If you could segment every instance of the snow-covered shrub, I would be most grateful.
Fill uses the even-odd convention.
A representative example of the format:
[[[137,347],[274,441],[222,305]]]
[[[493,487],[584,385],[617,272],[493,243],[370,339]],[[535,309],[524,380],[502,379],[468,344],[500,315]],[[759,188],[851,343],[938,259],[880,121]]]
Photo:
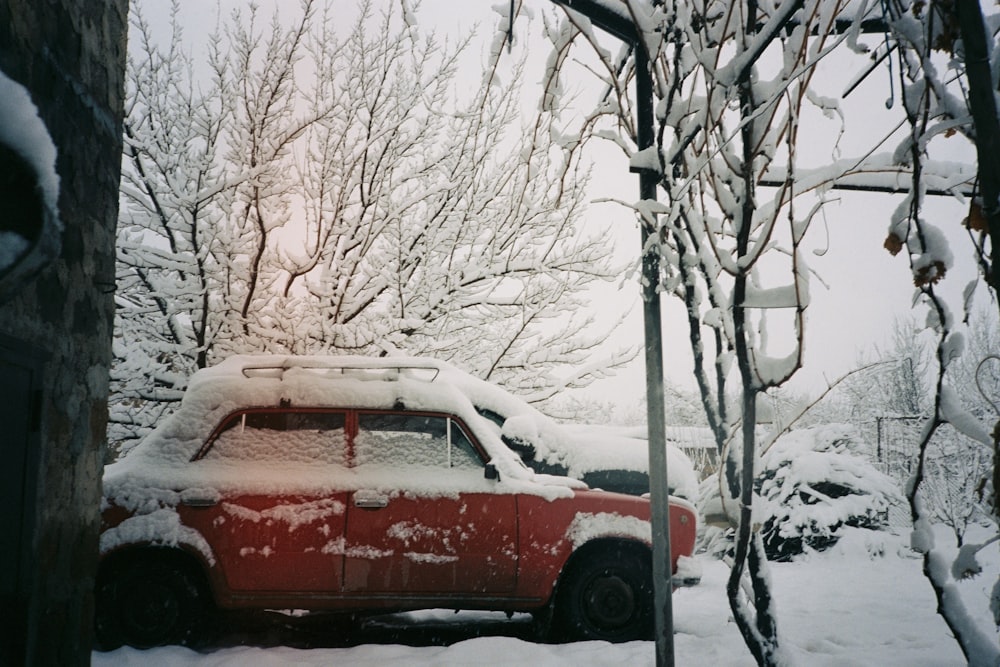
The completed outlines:
[[[791,432],[777,441],[762,457],[758,492],[762,498],[766,519],[763,524],[763,538],[769,557],[782,561],[806,548],[822,550],[836,543],[844,526],[877,529],[885,527],[889,505],[902,500],[894,481],[874,468],[871,463],[857,453],[859,446],[856,433],[852,426],[836,424]]]
[[[857,452],[862,450],[855,428],[849,425],[832,424],[791,431],[780,438],[761,455],[754,491],[761,497],[754,510],[755,523],[759,525],[767,554],[771,560],[785,561],[809,549],[822,551],[836,544],[847,527],[877,530],[887,526],[888,507],[903,500],[893,480],[879,471]],[[735,516],[737,502],[721,498],[718,477],[711,477],[702,485],[700,505],[708,526],[702,537],[702,548],[717,554],[730,551],[733,528],[721,528],[713,518],[723,514]]]

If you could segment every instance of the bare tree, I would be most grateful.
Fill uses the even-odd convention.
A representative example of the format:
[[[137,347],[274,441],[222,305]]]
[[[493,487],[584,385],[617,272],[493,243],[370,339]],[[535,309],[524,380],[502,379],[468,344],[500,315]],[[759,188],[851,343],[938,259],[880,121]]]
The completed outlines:
[[[983,490],[992,463],[988,450],[977,443],[970,444],[963,435],[946,426],[938,429],[928,456],[926,474],[922,488],[926,507],[936,522],[946,525],[952,530],[959,548],[963,547],[967,530],[973,524],[988,520],[989,514],[984,503]]]
[[[234,352],[428,354],[451,361],[540,402],[566,387],[585,385],[633,358],[636,349],[608,350],[605,343],[618,317],[596,322],[584,314],[585,293],[595,281],[611,280],[620,272],[604,239],[580,232],[589,173],[581,152],[589,137],[586,130],[565,142],[552,114],[544,110],[523,122],[518,84],[521,62],[505,84],[497,75],[499,50],[491,52],[478,86],[459,86],[459,63],[469,55],[468,40],[451,46],[420,30],[408,2],[394,3],[377,12],[371,2],[362,2],[351,25],[329,4],[303,0],[298,14],[262,21],[254,7],[231,15],[210,38],[207,74],[193,65],[177,23],[166,47],[160,48],[138,10],[133,25],[137,47],[130,63],[125,205],[120,234],[118,345],[114,421],[140,435],[183,389],[190,372]]]
[[[981,185],[986,189],[999,174],[992,172],[989,153],[979,142],[996,128],[995,105],[992,119],[984,119],[974,107],[975,124],[969,114],[970,106],[955,85],[957,79],[942,72],[940,52],[955,52],[960,31],[969,49],[986,37],[978,7],[973,10],[979,18],[979,35],[965,30],[963,13],[970,6],[947,2],[916,3],[888,2],[889,20],[900,63],[899,76],[908,132],[895,153],[911,172],[912,184],[908,195],[891,220],[886,246],[894,254],[905,250],[921,304],[927,311],[927,328],[935,335],[932,404],[918,443],[915,468],[906,488],[914,529],[913,546],[923,554],[923,570],[937,598],[939,610],[971,665],[994,665],[1000,662],[1000,647],[975,625],[955,589],[955,577],[976,570],[975,553],[987,545],[964,545],[953,564],[935,542],[931,527],[933,517],[923,496],[931,464],[931,441],[947,423],[989,454],[996,455],[998,428],[991,437],[983,423],[964,408],[948,373],[962,355],[966,339],[953,312],[938,286],[946,277],[953,255],[937,226],[923,215],[927,153],[935,137],[958,131],[979,145]],[[968,227],[984,271],[984,283],[995,286],[990,254],[987,250],[987,226],[975,223],[976,207],[974,201]],[[965,63],[960,57],[950,59],[950,65],[971,78],[982,63]],[[970,99],[975,107],[978,95],[993,97],[994,80],[987,91],[973,90]],[[994,588],[993,614],[1000,614],[1000,581]],[[967,310],[972,290],[968,288],[962,308]],[[995,204],[984,206],[995,213]]]
[[[567,22],[594,51],[600,64],[592,68],[608,91],[590,120],[597,125],[609,117],[615,139],[631,157],[631,168],[659,173],[664,203],[648,200],[632,205],[651,235],[647,252],[658,255],[662,271],[660,290],[680,298],[686,306],[695,374],[708,420],[725,461],[719,479],[732,503],[739,537],[728,592],[735,619],[758,663],[780,662],[780,649],[759,537],[751,522],[756,457],[756,397],[786,381],[800,367],[810,273],[802,252],[802,241],[823,202],[825,190],[852,177],[890,173],[910,175],[914,187],[892,218],[886,247],[895,252],[906,249],[919,297],[929,310],[928,327],[936,337],[934,393],[908,492],[919,539],[930,534],[916,494],[926,473],[928,443],[940,424],[949,423],[985,445],[996,448],[998,443],[964,414],[944,378],[960,347],[953,319],[935,287],[947,272],[952,258],[939,232],[920,216],[926,191],[942,188],[944,172],[930,158],[927,147],[933,139],[958,133],[977,142],[985,203],[971,206],[967,224],[987,283],[996,279],[989,239],[997,234],[996,109],[980,12],[973,2],[885,2],[875,8],[875,18],[893,30],[887,48],[872,51],[875,62],[898,58],[906,135],[895,151],[877,153],[889,138],[874,143],[869,153],[812,170],[800,160],[797,141],[804,109],[811,105],[831,114],[839,109],[836,101],[821,97],[810,86],[816,63],[842,45],[861,52],[868,50],[858,39],[864,17],[874,5],[830,2],[673,2],[628,0],[616,8],[601,6],[633,26],[639,35],[637,45],[655,66],[658,142],[651,148],[637,153],[637,130],[628,89],[635,65],[630,53],[608,54],[585,19],[567,8]],[[937,555],[930,550],[924,563],[945,615],[970,658],[995,663],[996,648],[985,649],[945,590],[947,568],[931,567]],[[969,66],[970,98],[976,129],[969,122],[970,104],[932,59],[932,50],[953,48],[959,31],[978,60]],[[771,349],[768,328],[782,314],[796,341],[789,350]],[[735,374],[742,401],[734,416],[726,405],[726,387]],[[566,61],[569,27],[554,40],[557,64]],[[919,402],[912,392],[903,398],[914,410]]]
[[[923,426],[930,408],[930,385],[937,371],[934,354],[934,339],[927,336],[915,319],[911,317],[895,320],[886,345],[875,345],[866,370],[843,383],[839,391],[844,406],[838,418],[853,422],[866,433],[870,444],[868,455],[904,487],[910,478],[918,458]],[[935,433],[928,446],[923,494],[925,508],[938,522],[951,528],[960,547],[969,525],[986,520],[990,512],[986,489],[992,464],[990,452],[946,423]],[[1000,345],[998,324],[988,308],[980,307],[967,315],[965,323],[957,323],[965,339],[965,352],[950,363],[947,373],[948,380],[961,407],[978,422],[986,424],[995,413],[990,396],[1000,396],[1000,365],[980,364]]]
[[[777,664],[782,657],[761,539],[751,520],[756,460],[757,398],[765,390],[782,385],[801,366],[805,311],[809,302],[809,270],[802,253],[802,241],[825,198],[813,190],[827,186],[858,163],[811,171],[801,166],[797,148],[803,106],[830,104],[813,93],[810,86],[816,64],[847,38],[834,36],[834,23],[845,4],[837,2],[723,3],[625,3],[633,22],[646,36],[642,43],[655,67],[658,129],[655,147],[635,153],[636,135],[626,88],[633,73],[629,58],[612,58],[598,48],[604,68],[600,73],[610,92],[600,110],[612,116],[633,168],[656,171],[665,202],[640,201],[634,208],[652,232],[650,252],[658,253],[663,271],[660,289],[685,303],[696,378],[706,416],[725,461],[721,474],[737,530],[735,555],[727,590],[734,616],[750,650],[760,664]],[[767,335],[776,320],[789,328],[795,341],[790,349],[777,350]],[[727,405],[728,384],[735,377],[741,397],[735,416]],[[593,43],[589,26],[570,11],[567,18]],[[761,186],[774,169],[786,174],[777,188]]]

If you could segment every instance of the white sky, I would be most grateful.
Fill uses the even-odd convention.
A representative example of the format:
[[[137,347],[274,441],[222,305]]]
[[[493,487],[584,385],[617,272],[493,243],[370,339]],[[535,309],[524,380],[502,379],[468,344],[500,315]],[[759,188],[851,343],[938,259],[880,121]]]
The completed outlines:
[[[891,257],[882,247],[891,214],[901,197],[842,191],[839,202],[826,207],[825,225],[816,224],[810,232],[815,249],[827,251],[823,256],[809,256],[809,263],[829,289],[816,279],[812,280],[812,303],[808,311],[805,366],[788,386],[804,390],[817,390],[854,366],[859,353],[885,341],[895,319],[909,314],[914,290],[904,256]],[[884,106],[889,93],[889,73],[882,65],[843,103],[846,129],[840,143],[842,157],[855,155],[899,121],[901,113],[898,101],[891,111]],[[497,19],[493,0],[424,0],[416,14],[423,29],[459,36],[479,26],[472,55],[485,54]],[[926,206],[925,217],[940,223],[950,240],[956,263],[944,285],[950,294],[957,294],[978,274],[960,223],[967,211],[958,201],[937,197]],[[630,202],[638,198],[638,178],[629,172],[626,158],[615,146],[590,144],[596,163],[593,198],[613,197]],[[686,321],[676,298],[663,301],[667,384],[693,387]],[[512,60],[527,48],[532,62],[524,82],[526,98],[535,99],[547,54],[539,13],[553,11],[550,0],[528,0],[534,19],[518,18]],[[631,212],[614,204],[594,204],[587,223],[612,230],[621,257],[634,258],[639,250],[638,230]],[[623,342],[642,345],[642,319],[636,280],[627,280],[622,291],[595,297],[594,307],[617,309],[624,303],[636,304],[619,337]],[[866,64],[860,56],[847,55],[822,64],[816,81],[823,94],[837,97],[848,80]],[[833,158],[832,145],[838,126],[818,118],[805,122],[800,151],[815,156],[817,165]],[[643,365],[640,358],[628,372],[592,388],[591,393],[618,398],[644,395]],[[198,41],[214,23],[215,5],[197,0],[180,0],[188,40]],[[565,89],[578,92],[581,105],[595,98],[598,90],[579,67],[562,81]],[[974,162],[974,149],[960,137],[949,140],[949,154],[937,157],[962,162]],[[167,2],[139,0],[147,17],[155,22],[166,20]],[[269,18],[273,5],[297,13],[299,5],[291,0],[260,0],[264,16]],[[224,17],[232,7],[247,5],[247,0],[220,0]],[[350,0],[336,0],[345,7],[345,23],[349,23],[355,4]],[[478,63],[470,63],[470,75],[479,78]],[[866,41],[874,46],[881,37],[868,35]],[[771,338],[778,337],[778,327],[771,327]],[[390,0],[374,0],[376,9]],[[607,40],[608,48],[618,48],[613,40]]]

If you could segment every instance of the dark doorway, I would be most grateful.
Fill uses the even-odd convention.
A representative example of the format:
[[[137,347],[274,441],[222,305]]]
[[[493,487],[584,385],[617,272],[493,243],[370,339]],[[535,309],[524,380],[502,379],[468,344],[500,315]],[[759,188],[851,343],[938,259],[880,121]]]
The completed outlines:
[[[36,503],[35,495],[39,457],[42,353],[26,343],[0,335],[0,522],[0,639],[0,664],[22,664],[24,657],[30,586],[32,576],[31,545]]]

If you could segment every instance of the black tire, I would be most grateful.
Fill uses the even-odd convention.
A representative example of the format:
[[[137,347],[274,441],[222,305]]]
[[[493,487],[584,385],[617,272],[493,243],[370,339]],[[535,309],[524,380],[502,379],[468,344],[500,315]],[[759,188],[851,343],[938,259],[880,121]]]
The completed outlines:
[[[126,644],[138,648],[149,648],[163,645],[190,643],[195,632],[204,622],[208,605],[204,589],[195,573],[183,563],[174,559],[155,556],[139,556],[101,573],[97,589],[96,632],[97,646],[104,651]]]
[[[544,643],[554,638],[554,609],[552,604],[548,604],[541,608],[531,611],[532,621],[532,634],[537,642]]]
[[[556,612],[559,637],[571,640],[600,640],[619,642],[651,638],[653,629],[653,596],[650,558],[628,549],[609,549],[583,556],[570,567],[559,587]]]

